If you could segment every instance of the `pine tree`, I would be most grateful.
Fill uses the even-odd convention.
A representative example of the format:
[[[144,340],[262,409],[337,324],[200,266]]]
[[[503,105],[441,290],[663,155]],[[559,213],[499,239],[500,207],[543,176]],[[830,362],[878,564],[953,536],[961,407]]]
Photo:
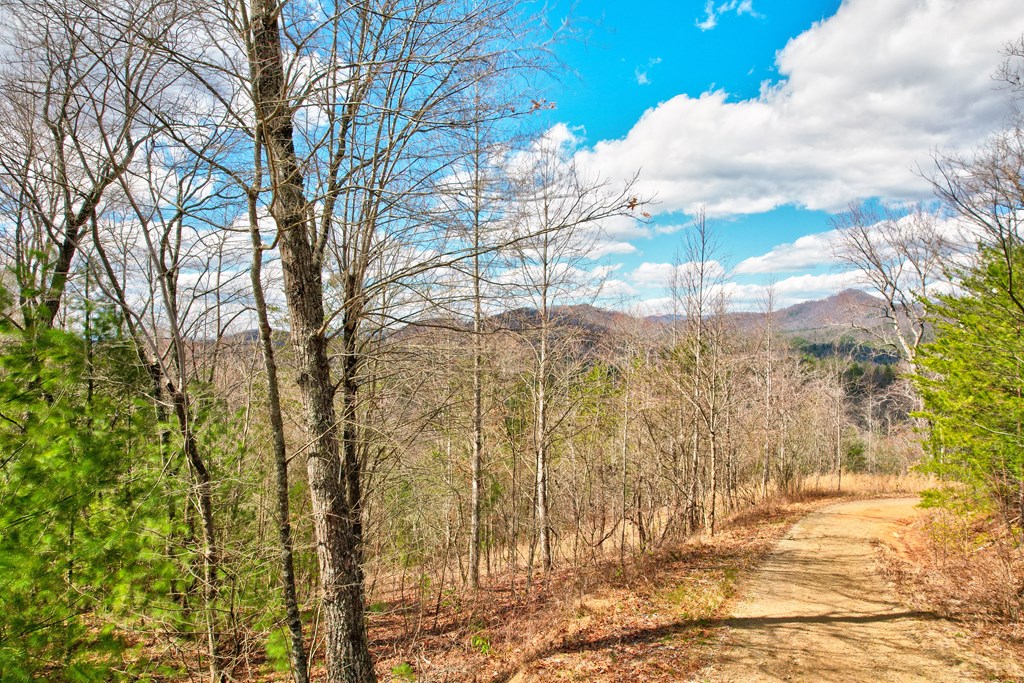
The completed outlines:
[[[996,504],[1005,520],[1019,519],[1024,510],[1024,368],[1024,315],[1014,301],[1024,296],[1024,288],[1008,275],[1012,268],[1003,257],[1008,252],[1018,270],[1024,262],[1024,245],[1007,252],[981,248],[976,264],[964,272],[958,293],[941,297],[936,313],[936,340],[924,347],[920,360],[924,370],[918,378],[927,417],[932,425],[928,446],[931,455],[930,470],[968,484],[971,490]]]
[[[112,626],[118,616],[122,621],[159,591],[160,562],[152,560],[158,537],[146,531],[158,499],[145,493],[153,489],[152,440],[144,437],[154,429],[152,410],[138,399],[143,377],[132,360],[131,347],[117,335],[116,322],[108,316],[94,314],[85,336],[52,329],[22,331],[5,324],[0,331],[0,609],[0,677],[3,681],[56,680],[110,680],[114,663],[124,646]]]

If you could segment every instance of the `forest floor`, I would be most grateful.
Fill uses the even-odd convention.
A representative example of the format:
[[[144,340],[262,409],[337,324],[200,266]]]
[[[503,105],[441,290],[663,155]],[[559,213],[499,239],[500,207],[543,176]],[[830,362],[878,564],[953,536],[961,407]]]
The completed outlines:
[[[626,559],[607,558],[582,568],[560,567],[545,575],[536,574],[529,594],[520,573],[513,584],[509,576],[488,578],[475,598],[467,590],[439,601],[439,610],[394,602],[370,617],[372,645],[381,681],[505,683],[532,683],[544,681],[587,681],[595,683],[667,682],[685,680],[701,668],[716,647],[723,627],[714,620],[722,617],[742,578],[754,570],[791,526],[810,511],[835,500],[820,494],[806,494],[796,501],[781,500],[749,510],[724,522],[716,536],[699,535],[661,550]]]
[[[699,535],[671,547],[620,562],[611,557],[584,568],[563,568],[538,577],[527,594],[521,574],[514,585],[509,577],[488,579],[475,598],[467,592],[452,592],[429,606],[392,602],[370,615],[372,645],[381,681],[528,683],[544,681],[590,681],[595,683],[700,680],[734,626],[727,618],[739,591],[796,522],[814,511],[843,499],[828,492],[806,492],[797,498],[762,505],[724,521],[717,535]]]
[[[716,536],[697,535],[681,543],[632,558],[607,557],[584,567],[564,567],[536,576],[528,592],[523,574],[482,577],[483,587],[475,594],[460,589],[424,590],[420,601],[375,595],[368,614],[372,649],[380,681],[507,683],[586,681],[591,683],[777,681],[1024,681],[1021,652],[1004,638],[980,638],[968,623],[939,616],[950,613],[923,599],[913,580],[914,572],[933,574],[920,561],[929,552],[922,513],[907,495],[920,489],[899,483],[843,496],[817,491],[757,506],[723,521]],[[288,672],[264,670],[258,680],[289,681]],[[322,666],[313,669],[313,681],[323,678]]]
[[[910,599],[913,587],[895,567],[919,562],[927,544],[915,498],[881,498],[863,493],[850,499],[817,493],[751,510],[729,519],[716,536],[699,535],[673,548],[626,561],[624,566],[610,559],[585,570],[557,570],[541,580],[528,595],[510,585],[492,584],[476,600],[446,601],[410,641],[401,639],[398,613],[377,616],[372,633],[382,681],[472,681],[482,683],[537,683],[545,681],[588,681],[594,683],[692,681],[981,681],[1024,681],[1018,651],[1007,650],[1008,640],[982,639],[962,621],[947,620],[925,602]]]

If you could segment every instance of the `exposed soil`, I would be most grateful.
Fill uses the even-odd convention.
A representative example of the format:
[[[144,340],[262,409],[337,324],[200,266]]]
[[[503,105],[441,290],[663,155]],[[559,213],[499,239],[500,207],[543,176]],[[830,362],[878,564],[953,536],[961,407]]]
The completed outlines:
[[[835,683],[893,681],[949,682],[983,680],[980,670],[989,668],[964,646],[956,625],[930,612],[907,608],[878,570],[877,542],[898,540],[902,521],[915,514],[916,497],[839,503],[813,512],[796,524],[778,544],[744,590],[730,617],[722,621],[727,629],[719,654],[694,679],[700,681],[830,681]]]
[[[894,588],[898,573],[882,571],[889,556],[924,553],[909,521],[918,518],[917,498],[862,499],[837,503],[811,495],[797,502],[777,502],[741,513],[724,522],[717,536],[699,536],[620,563],[610,557],[585,567],[565,567],[538,577],[528,593],[520,576],[492,576],[478,595],[446,588],[440,598],[429,590],[421,602],[392,597],[369,615],[379,680],[427,683],[546,683],[560,681],[619,683],[814,681],[836,682],[1020,680],[1005,660],[1015,656],[999,649],[979,647],[960,621],[948,620],[924,601],[909,601]],[[287,672],[264,671],[248,680],[288,680]],[[315,667],[313,680],[322,680],[323,668]]]

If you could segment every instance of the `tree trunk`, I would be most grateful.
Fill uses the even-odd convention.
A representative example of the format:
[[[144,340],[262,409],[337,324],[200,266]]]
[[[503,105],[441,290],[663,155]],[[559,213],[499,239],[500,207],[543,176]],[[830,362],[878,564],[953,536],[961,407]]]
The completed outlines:
[[[255,307],[258,318],[260,340],[268,384],[268,408],[273,442],[279,538],[281,549],[282,586],[286,610],[286,619],[291,638],[291,654],[294,683],[308,683],[308,661],[302,631],[302,623],[296,590],[289,502],[289,485],[285,439],[276,362],[271,329],[261,282],[262,245],[254,202],[250,202],[250,229],[253,246],[253,257],[251,275]]]
[[[711,477],[710,482],[711,496],[708,515],[708,526],[711,536],[715,534],[717,496],[718,481],[717,477],[718,465],[718,448],[716,431],[713,428],[710,433],[710,459]]]
[[[695,532],[699,526],[699,506],[698,502],[699,492],[699,426],[695,416],[692,422],[693,433],[691,447],[691,458],[689,476],[689,493],[688,500],[687,533],[691,534]]]
[[[221,683],[225,677],[214,608],[219,590],[217,571],[219,561],[216,540],[212,498],[212,480],[199,451],[191,425],[187,395],[179,389],[169,386],[172,396],[172,400],[184,447],[186,458],[196,479],[196,493],[202,526],[203,546],[203,590],[204,612],[206,618],[210,679],[211,683]]]
[[[474,315],[473,344],[473,433],[471,472],[471,510],[469,564],[469,584],[475,591],[479,586],[481,533],[482,457],[483,435],[482,396],[482,351],[481,347],[482,317],[480,282],[481,277],[479,260],[480,239],[479,210],[476,206],[474,218],[474,253],[473,257]],[[479,176],[476,185],[479,191]]]
[[[147,232],[146,237],[153,265],[157,268],[169,324],[172,356],[176,377],[172,380],[165,376],[166,384],[178,425],[185,456],[196,481],[196,494],[202,527],[203,549],[203,595],[209,653],[210,683],[221,683],[229,673],[224,669],[223,654],[220,649],[215,606],[219,593],[218,567],[220,558],[215,529],[212,476],[200,451],[195,432],[195,424],[189,392],[189,375],[185,343],[180,325],[178,298],[178,262],[175,254],[172,265],[164,261],[166,241],[162,242],[161,251],[156,250]]]
[[[842,467],[841,446],[841,433],[842,435],[840,416],[840,410],[839,405],[837,402],[836,421],[836,446],[835,457],[837,476],[837,492],[841,492]]]
[[[622,420],[623,419],[621,450],[621,515],[620,546],[619,558],[620,566],[624,566],[626,539],[626,525],[628,513],[627,506],[628,485],[627,487],[628,463],[627,459],[628,453],[628,421],[629,399],[629,388],[627,382],[624,389]],[[637,513],[638,519],[641,513],[638,507]]]
[[[768,487],[770,479],[771,457],[770,459],[771,446],[770,441],[772,386],[771,339],[770,322],[769,325],[765,372],[765,409],[764,413],[765,427],[765,435],[761,489],[762,489],[762,499],[768,499]]]
[[[535,499],[539,544],[542,566],[545,571],[551,570],[552,562],[547,503],[547,403],[547,332],[545,319],[542,323],[539,363],[539,378],[537,390],[536,460],[536,484]]]
[[[253,0],[250,66],[252,70],[254,104],[267,155],[272,194],[271,211],[277,225],[285,295],[288,304],[307,444],[307,472],[318,557],[325,624],[325,646],[328,683],[362,683],[376,680],[369,649],[364,615],[358,461],[354,436],[355,378],[351,375],[357,360],[348,354],[343,360],[343,415],[345,419],[343,448],[339,448],[332,379],[325,332],[321,261],[313,249],[307,229],[308,208],[293,139],[293,129],[284,76],[277,3],[267,0]],[[346,315],[345,328],[355,326],[351,315]]]

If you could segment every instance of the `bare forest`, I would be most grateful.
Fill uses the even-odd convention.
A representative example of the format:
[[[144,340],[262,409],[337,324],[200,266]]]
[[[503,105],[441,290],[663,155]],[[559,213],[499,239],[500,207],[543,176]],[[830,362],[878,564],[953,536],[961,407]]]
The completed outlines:
[[[666,297],[669,307],[657,315],[611,301],[593,259],[610,221],[646,223],[658,198],[642,194],[636,175],[601,177],[578,165],[571,146],[536,123],[549,104],[540,85],[558,67],[551,48],[571,27],[548,25],[510,0],[396,0],[352,3],[39,0],[0,0],[4,60],[0,75],[0,674],[4,681],[175,680],[242,681],[508,680],[489,661],[506,610],[528,613],[559,590],[570,596],[601,575],[621,578],[702,538],[728,551],[743,515],[776,514],[780,501],[843,492],[852,481],[904,480],[924,463],[930,475],[953,483],[934,499],[972,501],[1007,551],[1007,580],[1019,582],[1024,480],[1020,450],[1019,353],[1021,301],[1024,134],[1012,127],[975,152],[936,157],[934,204],[889,215],[856,204],[835,219],[838,258],[864,273],[863,288],[792,307],[780,306],[771,287],[756,311],[733,307],[718,224],[699,211],[681,233]],[[1002,78],[1020,93],[1019,45]],[[475,672],[443,659],[452,649],[476,657]]]

